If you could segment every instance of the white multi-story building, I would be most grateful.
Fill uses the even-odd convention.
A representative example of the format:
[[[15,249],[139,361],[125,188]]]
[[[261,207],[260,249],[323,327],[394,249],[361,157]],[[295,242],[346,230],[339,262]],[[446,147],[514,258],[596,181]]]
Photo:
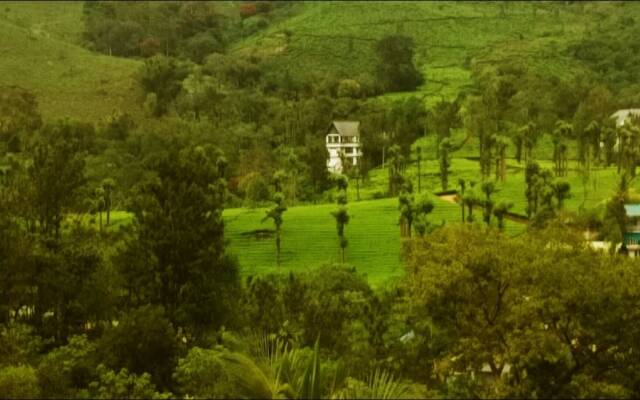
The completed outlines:
[[[326,144],[329,155],[327,162],[327,167],[330,172],[343,173],[343,168],[342,161],[348,162],[353,166],[357,166],[362,155],[361,148],[359,128],[359,121],[333,121],[330,126],[326,138]]]
[[[611,118],[615,118],[617,127],[621,127],[625,125],[625,122],[633,118],[640,118],[640,109],[622,109],[617,111],[611,115]]]

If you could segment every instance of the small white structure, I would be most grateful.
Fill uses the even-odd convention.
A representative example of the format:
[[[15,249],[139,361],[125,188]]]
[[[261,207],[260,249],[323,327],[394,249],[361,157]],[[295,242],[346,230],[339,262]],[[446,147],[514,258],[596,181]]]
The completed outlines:
[[[624,236],[623,244],[626,249],[628,255],[633,258],[640,257],[640,204],[625,204],[624,206],[627,217],[627,221],[626,232]]]
[[[326,144],[329,155],[327,162],[327,167],[330,172],[342,173],[343,169],[342,161],[344,160],[354,166],[358,165],[360,157],[362,156],[360,140],[359,125],[359,121],[333,121],[330,126],[326,138]]]
[[[622,109],[617,111],[610,116],[616,119],[616,127],[622,127],[629,118],[640,118],[640,108],[636,108],[632,109]]]

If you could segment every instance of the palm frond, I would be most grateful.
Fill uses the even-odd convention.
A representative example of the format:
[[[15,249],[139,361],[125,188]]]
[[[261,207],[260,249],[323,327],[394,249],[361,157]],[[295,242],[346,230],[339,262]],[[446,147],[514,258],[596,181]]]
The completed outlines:
[[[306,368],[304,374],[301,385],[298,391],[298,398],[307,399],[314,399],[321,398],[322,390],[321,382],[322,384],[319,354],[319,340],[315,342],[313,356]]]
[[[334,399],[407,399],[419,397],[413,385],[397,380],[389,373],[385,371],[375,370],[365,382],[349,378],[346,381],[346,387],[332,395]]]
[[[246,355],[238,353],[225,353],[221,355],[221,359],[225,364],[226,369],[235,385],[238,390],[238,395],[247,398],[271,399],[278,398],[292,398],[294,394],[289,385],[281,381],[271,368],[262,368]]]

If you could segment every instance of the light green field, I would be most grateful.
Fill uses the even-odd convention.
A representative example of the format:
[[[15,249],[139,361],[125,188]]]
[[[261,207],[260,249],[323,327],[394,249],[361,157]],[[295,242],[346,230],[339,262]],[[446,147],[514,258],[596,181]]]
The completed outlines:
[[[80,46],[80,35],[83,29],[82,14],[82,2],[5,2],[0,4],[0,85],[17,85],[30,90],[35,94],[44,117],[53,119],[66,117],[95,122],[117,110],[125,110],[135,116],[141,113],[140,91],[133,77],[140,65],[139,61],[106,56],[93,53]]]
[[[332,204],[323,205],[291,207],[284,215],[284,222],[282,230],[282,260],[280,268],[276,265],[275,244],[274,238],[259,239],[249,233],[262,229],[274,229],[270,220],[262,222],[266,209],[225,209],[226,237],[230,242],[230,251],[238,256],[243,275],[274,273],[286,273],[290,271],[306,271],[324,264],[341,261],[335,222],[330,213],[336,206]],[[402,275],[403,269],[400,257],[400,230],[398,224],[397,198],[348,203],[348,207],[351,218],[346,230],[346,234],[349,244],[346,253],[346,262],[355,266],[357,270],[367,275],[369,282],[378,286]],[[435,199],[435,208],[429,219],[433,226],[461,221],[459,205]],[[525,229],[523,225],[507,221],[506,230],[508,234],[516,234]],[[349,196],[353,197],[355,192],[351,191]]]
[[[274,237],[258,238],[252,232],[259,230],[274,231],[271,220],[262,221],[265,214],[265,208],[250,209],[246,208],[228,209],[224,211],[225,236],[229,243],[228,250],[239,258],[242,276],[308,271],[326,264],[340,262],[340,256],[335,221],[331,213],[336,207],[333,203],[291,207],[285,212],[282,233],[282,245],[281,266],[276,265],[275,242]],[[377,200],[353,201],[348,204],[350,219],[346,232],[349,243],[346,253],[346,262],[356,267],[359,272],[366,274],[370,283],[376,286],[383,285],[402,275],[403,267],[400,257],[401,242],[398,221],[399,216],[397,197]],[[434,198],[435,207],[429,218],[431,225],[438,226],[447,223],[459,223],[461,218],[460,206]],[[115,231],[131,223],[132,215],[124,211],[112,211],[110,226],[104,229]],[[505,230],[508,235],[517,235],[526,228],[523,224],[507,221]],[[98,229],[98,215],[84,215],[79,217],[81,221]],[[355,193],[351,190],[349,197],[354,197]],[[103,213],[103,223],[107,218]]]

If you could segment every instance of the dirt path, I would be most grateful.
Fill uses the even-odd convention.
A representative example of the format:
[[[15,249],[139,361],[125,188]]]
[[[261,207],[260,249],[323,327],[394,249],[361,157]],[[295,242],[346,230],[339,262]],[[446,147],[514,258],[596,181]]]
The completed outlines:
[[[452,203],[457,203],[458,194],[449,194],[447,195],[440,195],[437,197],[444,201]]]
[[[505,219],[518,223],[525,224],[529,222],[527,218],[523,216],[513,213],[509,212],[505,214]],[[453,203],[457,203],[458,198],[458,194],[446,194],[442,195],[437,195],[438,198],[446,202]]]

